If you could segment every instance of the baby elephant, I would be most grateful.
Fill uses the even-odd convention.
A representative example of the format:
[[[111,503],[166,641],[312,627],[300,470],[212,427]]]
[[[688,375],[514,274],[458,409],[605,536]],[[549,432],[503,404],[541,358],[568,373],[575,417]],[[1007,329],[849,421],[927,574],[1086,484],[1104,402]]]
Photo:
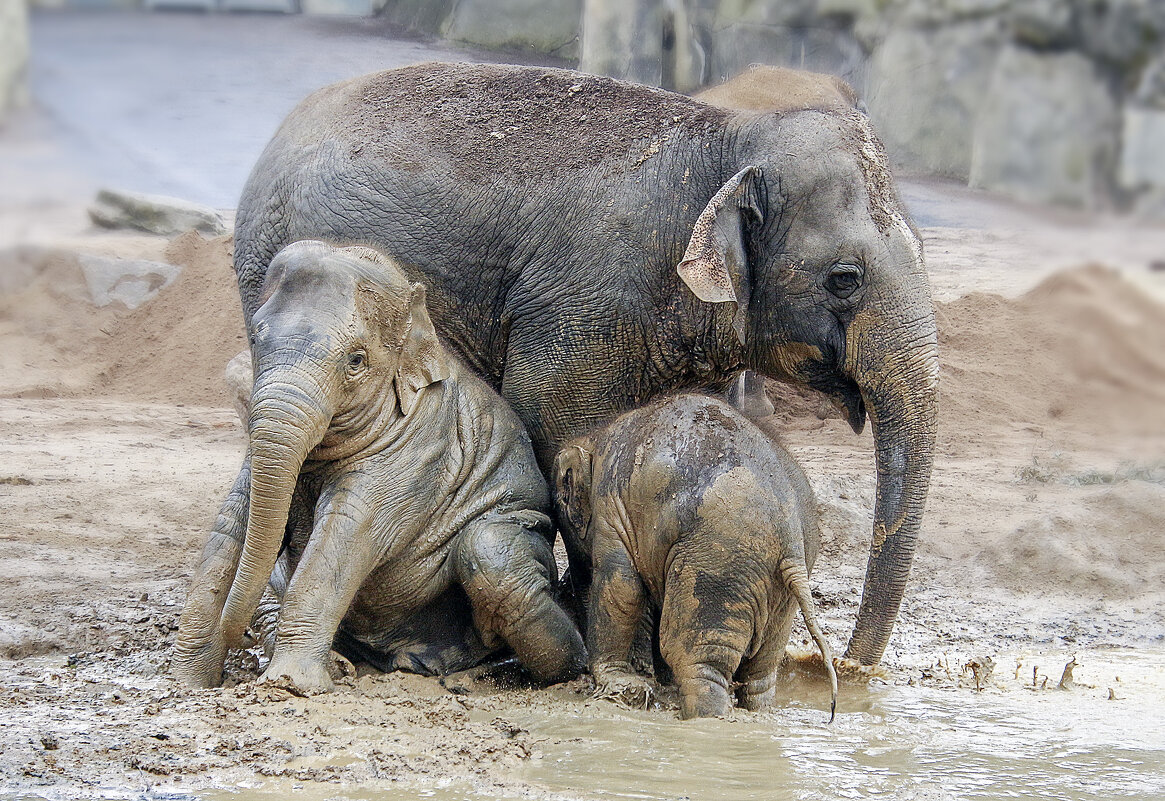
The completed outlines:
[[[600,694],[631,696],[648,693],[648,683],[633,672],[629,660],[638,624],[650,606],[659,610],[659,649],[680,687],[682,718],[727,715],[734,690],[744,708],[756,710],[771,703],[795,608],[799,607],[828,669],[832,690],[831,715],[836,702],[837,681],[828,645],[815,619],[807,574],[820,545],[814,500],[806,478],[791,456],[763,431],[723,401],[703,395],[679,395],[624,414],[605,427],[568,443],[557,456],[555,467],[556,498],[563,523],[571,527],[581,548],[589,552],[593,571],[587,627],[591,667]]]
[[[328,658],[331,647],[387,669],[399,667],[433,675],[470,667],[506,643],[535,678],[548,683],[571,678],[585,669],[585,650],[576,626],[551,595],[556,570],[551,548],[550,497],[523,426],[502,399],[442,346],[429,319],[423,289],[376,251],[305,241],[286,246],[272,261],[250,331],[254,379],[249,415],[247,458],[207,543],[180,621],[175,671],[193,685],[212,686],[220,683],[226,648],[244,645],[245,631],[268,584],[282,598],[267,678],[281,679],[309,692],[329,689]]]

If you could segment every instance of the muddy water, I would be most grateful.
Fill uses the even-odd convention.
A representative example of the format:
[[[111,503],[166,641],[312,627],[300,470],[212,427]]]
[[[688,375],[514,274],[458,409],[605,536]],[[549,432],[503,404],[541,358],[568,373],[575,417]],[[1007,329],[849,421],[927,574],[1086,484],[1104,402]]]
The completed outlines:
[[[526,778],[555,789],[588,788],[601,799],[799,799],[982,799],[1009,798],[1070,799],[1165,798],[1165,650],[1092,653],[1080,662],[1074,690],[1027,689],[1031,664],[980,693],[964,687],[877,686],[843,691],[836,721],[827,725],[823,705],[790,698],[780,711],[725,721],[678,722],[666,715],[627,713],[616,726],[608,719],[531,717],[522,724],[559,742],[527,767]],[[1110,685],[1117,700],[1107,698]]]
[[[601,701],[580,702],[558,690],[498,695],[498,706],[471,711],[469,721],[487,720],[499,713],[528,732],[534,755],[501,781],[484,784],[462,771],[406,775],[368,785],[253,778],[235,789],[207,789],[200,781],[162,787],[39,788],[7,793],[0,782],[0,801],[107,799],[250,801],[350,799],[364,801],[519,799],[665,799],[757,801],[889,798],[898,800],[993,799],[1165,799],[1165,644],[1133,650],[1089,650],[1078,654],[1072,689],[1056,689],[1067,654],[1061,652],[997,654],[995,672],[977,692],[957,668],[965,660],[951,654],[896,673],[895,682],[843,687],[836,720],[828,724],[827,695],[821,682],[788,689],[775,710],[761,714],[739,713],[731,720],[678,721],[670,711],[632,712]],[[328,759],[361,759],[357,754],[341,751]]]

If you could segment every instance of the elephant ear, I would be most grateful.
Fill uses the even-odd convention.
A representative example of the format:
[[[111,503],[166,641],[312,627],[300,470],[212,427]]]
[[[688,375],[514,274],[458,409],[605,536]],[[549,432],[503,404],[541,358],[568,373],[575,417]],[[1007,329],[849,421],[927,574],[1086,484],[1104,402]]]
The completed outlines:
[[[745,327],[751,290],[751,283],[745,247],[744,217],[749,214],[758,222],[762,217],[758,191],[762,174],[759,167],[749,165],[736,174],[715,193],[698,218],[683,258],[677,267],[677,272],[692,292],[702,301],[716,303],[732,301],[738,304],[732,325],[741,343],[746,341]]]
[[[593,454],[590,449],[578,444],[569,444],[560,451],[555,460],[555,489],[559,504],[580,540],[586,539],[591,517],[591,487]]]
[[[402,342],[400,364],[393,382],[402,414],[408,415],[415,405],[418,397],[424,388],[447,378],[449,374],[444,351],[437,338],[434,327],[427,311],[425,290],[422,284],[411,285],[405,333]]]

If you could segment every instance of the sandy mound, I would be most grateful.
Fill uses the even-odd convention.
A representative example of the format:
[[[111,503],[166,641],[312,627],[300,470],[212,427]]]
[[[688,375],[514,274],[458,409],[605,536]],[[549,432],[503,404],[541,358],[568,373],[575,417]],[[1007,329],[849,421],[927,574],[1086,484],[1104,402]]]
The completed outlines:
[[[165,261],[181,267],[183,271],[152,300],[133,310],[118,300],[103,307],[94,306],[78,253],[71,250],[28,248],[3,253],[4,292],[0,292],[0,338],[6,343],[0,363],[0,393],[7,397],[68,397],[98,395],[162,402],[225,405],[230,401],[221,377],[226,362],[244,346],[242,319],[231,261],[231,238],[204,239],[194,232],[175,239],[165,250]]]
[[[937,307],[942,362],[942,425],[944,438],[958,442],[1003,424],[1063,422],[1091,431],[1160,432],[1165,404],[1165,309],[1111,269],[1090,266],[1056,274],[1016,300],[979,292]],[[181,274],[152,301],[131,312],[118,302],[102,308],[92,306],[74,252],[48,250],[7,254],[8,291],[0,294],[0,336],[7,344],[1,361],[3,395],[25,397],[99,395],[156,401],[225,405],[230,402],[222,378],[223,367],[245,344],[228,237],[206,240],[191,232],[174,240],[165,250],[166,261],[183,267]],[[784,418],[824,418],[837,414],[816,394],[769,385],[779,414]]]
[[[1036,587],[1046,587],[1058,592],[1102,593],[1105,598],[1132,597],[1147,591],[1158,592],[1165,584],[1165,561],[1150,557],[1159,550],[1161,530],[1165,530],[1165,485],[1144,480],[1132,480],[1070,500],[1050,517],[1037,517],[1020,526],[1010,538],[988,549],[981,557],[1003,585],[1018,591],[1030,591]],[[1158,479],[1165,482],[1165,469]]]
[[[1094,265],[1055,274],[1015,301],[991,294],[975,293],[937,308],[942,364],[941,416],[945,436],[958,440],[1001,424],[1065,421],[1085,430],[1160,434],[1165,425],[1165,309],[1111,269]]]

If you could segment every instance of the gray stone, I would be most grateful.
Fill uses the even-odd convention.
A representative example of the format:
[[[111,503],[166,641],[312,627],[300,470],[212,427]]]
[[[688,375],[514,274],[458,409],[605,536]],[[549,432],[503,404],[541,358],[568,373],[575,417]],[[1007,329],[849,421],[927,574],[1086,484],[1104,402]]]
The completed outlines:
[[[29,40],[27,6],[24,0],[0,0],[0,118],[11,108],[24,104],[27,100],[26,72],[29,53]]]
[[[577,57],[583,0],[458,0],[445,25],[444,35],[449,39],[493,49],[514,50],[526,50],[565,57]]]
[[[379,16],[395,25],[414,31],[436,35],[443,29],[453,10],[456,0],[387,0]]]
[[[1162,44],[1165,39],[1165,4],[1158,0],[1074,0],[1078,17],[1079,47],[1092,58],[1123,68],[1135,67],[1161,51]]]
[[[1119,178],[1122,187],[1131,191],[1165,190],[1165,110],[1132,107],[1124,109]]]
[[[377,13],[384,5],[384,0],[300,0],[300,7],[302,12],[307,15],[330,16],[371,16]]]
[[[1009,22],[1012,36],[1016,41],[1039,48],[1058,48],[1068,46],[1076,37],[1076,12],[1075,5],[1067,0],[1014,0],[1009,12]]]
[[[1148,63],[1142,73],[1132,98],[1133,102],[1142,107],[1165,110],[1165,53],[1158,56]]]
[[[662,84],[664,55],[663,38],[665,15],[663,4],[652,0],[587,0],[583,9],[579,69],[586,72],[657,86]]]
[[[209,235],[222,235],[227,229],[221,214],[209,207],[175,198],[110,190],[105,189],[98,192],[95,202],[87,209],[93,222],[100,226],[110,228],[128,228],[162,236],[173,236],[193,229]]]
[[[995,16],[1006,10],[1013,0],[884,0],[881,4],[884,15],[896,24],[923,25],[941,25],[972,20],[982,19]]]
[[[1115,100],[1090,60],[1076,53],[1044,54],[1010,45],[1001,54],[975,128],[970,184],[1031,202],[1063,204],[1092,210],[1111,206],[1118,141],[1119,117]]]
[[[935,29],[906,27],[890,30],[870,60],[868,89],[864,94],[870,115],[893,163],[911,170],[963,179],[970,173],[973,129],[1003,40],[1003,29],[999,19],[959,23]]]
[[[81,253],[78,260],[87,285],[92,302],[100,308],[118,301],[132,311],[152,299],[163,289],[174,281],[181,271],[180,267],[166,263],[141,260],[127,260]]]
[[[808,26],[818,23],[820,19],[816,0],[722,0],[717,4],[715,27],[721,28],[731,24],[741,23],[768,26]]]

